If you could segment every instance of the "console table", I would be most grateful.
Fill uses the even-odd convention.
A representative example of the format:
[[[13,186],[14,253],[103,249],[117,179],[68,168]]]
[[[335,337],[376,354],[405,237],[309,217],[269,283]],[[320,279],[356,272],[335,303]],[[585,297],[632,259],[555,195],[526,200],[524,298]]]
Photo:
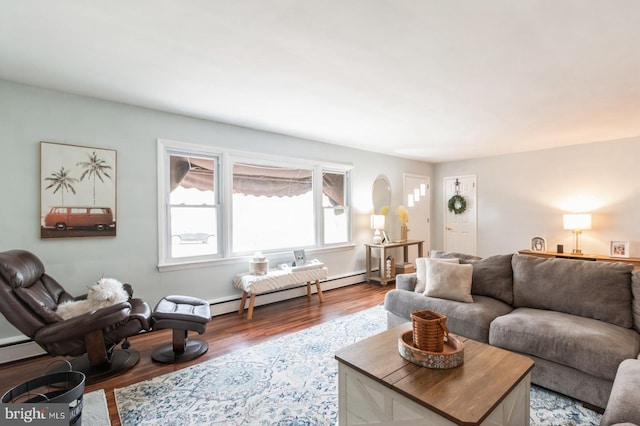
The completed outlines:
[[[622,257],[614,257],[603,255],[583,254],[561,253],[546,251],[521,250],[517,253],[546,258],[560,258],[607,262],[621,262],[633,265],[635,270],[640,269],[640,258],[634,258],[630,257],[626,258]]]
[[[395,271],[393,267],[388,275],[384,263],[387,257],[387,252],[391,249],[403,247],[403,258],[405,263],[409,262],[409,246],[416,245],[418,249],[418,257],[423,257],[423,247],[424,241],[418,240],[409,240],[401,242],[393,242],[385,244],[365,244],[366,252],[366,265],[365,278],[369,281],[376,281],[384,285],[395,279]],[[378,273],[373,272],[372,251],[373,249],[380,250],[381,254]]]

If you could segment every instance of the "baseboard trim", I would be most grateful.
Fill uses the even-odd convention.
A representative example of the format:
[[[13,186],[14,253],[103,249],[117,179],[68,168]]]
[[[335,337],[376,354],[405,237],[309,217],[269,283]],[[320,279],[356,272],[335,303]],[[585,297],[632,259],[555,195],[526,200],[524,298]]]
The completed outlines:
[[[40,356],[46,354],[45,350],[33,341],[23,342],[9,345],[0,348],[0,365],[33,357]]]
[[[0,348],[0,365],[43,355],[47,353],[38,344],[33,341],[24,341],[8,344]],[[260,306],[306,295],[306,284],[262,294],[256,296],[254,306]],[[358,274],[338,277],[326,280],[321,283],[322,291],[326,291],[355,284],[361,283],[366,280],[363,272]],[[212,317],[238,311],[240,300],[239,297],[231,300],[214,302],[210,301]],[[312,286],[312,294],[318,293],[314,285]]]

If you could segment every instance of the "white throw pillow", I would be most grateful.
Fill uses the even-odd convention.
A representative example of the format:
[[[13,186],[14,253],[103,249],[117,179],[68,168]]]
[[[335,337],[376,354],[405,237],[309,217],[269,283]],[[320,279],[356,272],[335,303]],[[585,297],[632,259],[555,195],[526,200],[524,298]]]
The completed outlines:
[[[472,264],[458,264],[434,261],[430,259],[425,262],[426,270],[426,288],[424,294],[426,296],[471,303],[473,302],[471,291],[473,268]]]
[[[436,259],[426,258],[417,258],[415,262],[416,264],[416,272],[417,282],[414,290],[415,292],[424,293],[426,286],[427,281],[426,272],[426,261],[434,261],[441,262],[454,263],[459,264],[459,258],[440,258]]]

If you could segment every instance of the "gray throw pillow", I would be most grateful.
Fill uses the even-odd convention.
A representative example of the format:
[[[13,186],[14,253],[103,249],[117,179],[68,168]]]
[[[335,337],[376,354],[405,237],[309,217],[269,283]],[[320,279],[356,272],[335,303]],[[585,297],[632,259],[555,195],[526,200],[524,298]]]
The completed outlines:
[[[426,261],[431,260],[428,258],[417,258],[415,264],[416,262],[416,276],[417,282],[414,291],[420,293],[424,293],[426,286],[427,279],[426,276]],[[433,259],[439,261],[453,263],[459,263],[459,259],[455,258],[448,258],[446,259]]]
[[[499,300],[510,305],[513,305],[513,281],[512,258],[513,254],[495,255],[479,260],[467,260],[459,262],[473,265],[472,287],[471,292],[474,294],[491,297]]]
[[[470,303],[472,303],[471,289],[473,269],[472,265],[464,264],[459,264],[444,262],[432,259],[426,260],[426,287],[424,295],[427,296]]]

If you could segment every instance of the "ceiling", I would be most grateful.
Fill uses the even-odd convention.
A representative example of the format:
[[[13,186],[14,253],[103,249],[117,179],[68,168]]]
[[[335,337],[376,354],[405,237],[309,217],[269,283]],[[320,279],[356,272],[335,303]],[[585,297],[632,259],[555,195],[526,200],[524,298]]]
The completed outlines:
[[[22,83],[377,152],[435,162],[472,158],[640,136],[640,1],[634,0],[463,0],[57,0],[0,0],[0,78]]]

